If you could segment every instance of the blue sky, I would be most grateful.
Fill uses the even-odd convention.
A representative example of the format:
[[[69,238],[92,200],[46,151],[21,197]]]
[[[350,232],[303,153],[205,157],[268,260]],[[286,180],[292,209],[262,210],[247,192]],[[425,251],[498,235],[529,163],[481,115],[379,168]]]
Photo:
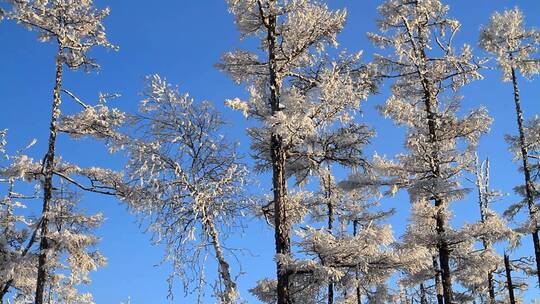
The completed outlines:
[[[249,144],[244,135],[246,122],[241,115],[223,107],[224,99],[245,95],[243,89],[213,67],[224,52],[250,44],[240,41],[224,0],[193,1],[155,0],[150,2],[96,0],[97,7],[111,7],[111,14],[105,22],[110,41],[121,47],[118,52],[99,49],[92,53],[103,67],[98,73],[66,72],[64,86],[86,100],[95,100],[99,92],[117,92],[123,94],[114,104],[125,111],[133,111],[140,99],[144,75],[159,73],[198,100],[206,99],[214,102],[230,122],[230,136],[240,140],[243,151],[247,153]],[[107,219],[98,232],[101,238],[100,248],[108,259],[109,265],[92,275],[93,283],[87,288],[93,293],[97,303],[118,303],[130,296],[133,304],[166,303],[168,266],[159,266],[163,248],[151,245],[149,236],[119,201],[104,196],[86,195],[82,205],[91,212],[102,211]],[[28,152],[38,159],[44,155],[54,75],[54,45],[37,42],[35,34],[10,22],[1,22],[0,27],[0,39],[2,46],[0,129],[9,128],[9,148],[18,149],[37,137],[38,143]],[[501,82],[498,71],[484,71],[486,79],[469,85],[460,92],[464,97],[464,109],[485,105],[495,119],[491,133],[482,140],[480,148],[481,157],[490,157],[492,166],[492,186],[508,193],[522,180],[503,140],[504,134],[516,132],[510,84]],[[257,280],[274,274],[273,251],[273,232],[262,222],[246,218],[244,234],[229,238],[230,247],[250,249],[251,254],[239,255],[244,273],[238,280],[241,294],[251,303],[256,301],[246,292]],[[528,26],[540,26],[540,1],[534,0],[475,0],[444,1],[451,6],[450,15],[462,21],[462,29],[457,36],[458,41],[471,44],[475,49],[480,25],[486,23],[493,11],[518,6],[524,11]],[[368,61],[376,50],[366,38],[366,31],[376,31],[377,7],[382,1],[328,0],[330,8],[348,8],[349,16],[345,30],[338,38],[341,47],[353,51],[363,50]],[[380,95],[372,96],[364,103],[362,120],[374,128],[378,134],[367,150],[368,155],[376,152],[390,157],[402,150],[403,130],[395,127],[374,110],[375,105],[383,103],[388,94],[389,83],[384,83]],[[85,140],[73,142],[62,136],[59,143],[59,151],[64,158],[85,165],[97,165],[115,168],[121,168],[122,157],[109,155],[101,144]],[[524,108],[527,117],[540,113],[540,92],[537,81],[520,80]],[[398,237],[406,223],[408,205],[407,195],[401,194],[384,202],[387,207],[397,208],[398,214],[391,219]],[[470,214],[478,214],[473,199],[455,203],[456,224],[473,220]],[[174,303],[191,303],[192,297],[184,298],[178,283]],[[510,195],[497,204],[501,210],[516,198]],[[532,253],[528,236],[524,241],[524,252]],[[76,108],[66,99],[64,111],[72,111]],[[268,183],[267,176],[260,176],[262,189]],[[540,292],[532,288],[529,298]],[[209,270],[214,272],[214,265],[209,263]],[[40,210],[36,204],[31,210]]]

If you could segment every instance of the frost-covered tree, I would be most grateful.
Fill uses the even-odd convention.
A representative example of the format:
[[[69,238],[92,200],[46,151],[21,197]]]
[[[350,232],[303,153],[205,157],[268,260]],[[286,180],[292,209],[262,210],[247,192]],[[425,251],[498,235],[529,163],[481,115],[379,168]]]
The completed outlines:
[[[469,298],[479,298],[482,302],[491,303],[499,303],[497,298],[501,293],[506,295],[503,284],[498,284],[497,275],[503,270],[503,257],[498,254],[494,247],[498,243],[506,241],[511,248],[518,246],[520,235],[511,229],[506,221],[497,214],[490,206],[503,194],[497,191],[490,189],[490,164],[488,159],[480,163],[477,157],[474,183],[477,189],[479,212],[479,220],[475,223],[464,225],[463,229],[470,237],[470,241],[463,247],[464,251],[456,252],[460,255],[458,265],[463,271],[458,272],[458,280],[468,291]],[[480,249],[476,243],[480,243]]]
[[[296,259],[291,258],[282,261],[291,273],[291,290],[294,302],[303,303],[346,303],[359,301],[363,298],[375,303],[387,301],[391,296],[386,287],[386,281],[394,271],[399,259],[394,253],[391,247],[394,242],[391,225],[380,223],[391,215],[393,211],[371,211],[378,203],[371,201],[378,198],[378,189],[371,184],[367,186],[352,185],[348,183],[339,186],[330,172],[330,168],[322,168],[318,174],[321,189],[310,196],[305,205],[306,211],[309,217],[309,224],[300,225],[296,230],[299,240],[294,243],[303,257]],[[269,303],[275,300],[275,291],[267,285],[276,283],[267,280],[251,291],[260,299]],[[367,172],[357,172],[365,178]]]
[[[36,240],[36,227],[38,223],[24,216],[20,210],[26,208],[25,200],[33,198],[35,194],[29,195],[25,195],[15,191],[15,186],[17,182],[24,180],[25,176],[19,171],[14,169],[16,164],[24,161],[25,157],[11,156],[6,152],[5,147],[7,143],[5,138],[6,130],[0,132],[0,151],[1,157],[0,178],[2,190],[6,193],[2,198],[0,202],[0,287],[0,302],[4,304],[4,299],[6,295],[12,288],[17,290],[17,296],[23,296],[31,293],[35,288],[35,278],[37,257],[31,249]]]
[[[54,176],[62,176],[62,172],[58,168],[59,164],[56,155],[56,140],[59,129],[58,125],[61,114],[61,92],[70,92],[62,88],[63,70],[65,66],[74,69],[83,68],[87,70],[98,67],[93,59],[87,55],[88,51],[96,46],[115,48],[108,42],[101,20],[109,14],[109,9],[99,10],[94,7],[91,0],[78,1],[72,0],[39,1],[29,0],[9,0],[12,6],[9,17],[28,28],[37,32],[41,41],[53,41],[57,46],[55,83],[53,91],[52,107],[49,130],[48,148],[40,171],[42,175],[40,179],[43,185],[43,201],[42,216],[39,229],[39,254],[36,284],[35,303],[40,304],[44,302],[45,287],[49,278],[48,267],[49,254],[53,245],[53,240],[50,235],[51,220],[49,217],[53,208],[52,204],[53,196],[53,184]],[[67,175],[63,175],[66,180],[70,179]]]
[[[540,30],[525,28],[523,12],[516,8],[502,13],[496,12],[491,18],[489,24],[481,28],[479,43],[480,47],[493,55],[496,59],[498,68],[502,71],[502,80],[506,82],[511,81],[513,85],[514,102],[518,131],[518,136],[508,136],[507,138],[517,159],[521,161],[521,168],[524,178],[524,185],[516,187],[516,192],[524,197],[522,201],[512,206],[510,212],[515,214],[523,207],[527,206],[529,214],[529,222],[528,226],[532,235],[536,261],[536,268],[540,270],[540,245],[538,217],[538,205],[534,202],[538,195],[538,190],[531,175],[531,166],[530,161],[535,160],[529,154],[525,131],[523,112],[521,104],[518,82],[518,71],[524,78],[530,78],[540,73],[540,59],[537,48],[540,44]],[[540,283],[540,271],[536,271],[539,285]]]
[[[95,168],[82,169],[59,160],[55,172],[66,177],[59,187],[55,186],[48,215],[50,247],[48,251],[47,270],[47,278],[45,284],[47,303],[93,303],[91,294],[77,292],[78,285],[91,283],[87,274],[103,265],[106,260],[94,248],[98,240],[91,231],[98,226],[102,219],[101,214],[88,216],[77,208],[78,195],[67,188],[67,184],[74,184],[76,175],[91,177],[96,172]],[[7,165],[0,170],[0,176],[8,185],[7,189],[8,193],[2,201],[0,211],[2,215],[1,225],[6,242],[2,242],[2,268],[0,282],[0,294],[2,298],[10,291],[16,303],[34,303],[38,265],[40,232],[43,215],[37,217],[29,216],[21,211],[31,202],[35,202],[42,197],[42,165],[20,151],[13,155],[6,155]],[[34,188],[30,194],[23,193]],[[24,192],[15,191],[20,187]]]
[[[439,1],[388,0],[378,8],[381,15],[378,24],[382,34],[370,34],[370,38],[378,47],[393,48],[394,54],[374,56],[381,75],[395,79],[391,95],[380,109],[382,114],[393,119],[396,124],[407,127],[408,132],[405,144],[408,153],[398,154],[396,163],[379,158],[377,166],[385,175],[394,177],[396,186],[407,189],[413,205],[412,219],[423,224],[413,223],[406,239],[434,254],[432,274],[436,281],[440,278],[442,294],[438,295],[438,303],[453,303],[454,299],[452,276],[452,253],[455,248],[454,238],[463,239],[467,237],[452,229],[448,224],[450,213],[449,204],[464,197],[467,190],[461,186],[461,176],[474,162],[474,150],[480,136],[487,131],[491,121],[484,108],[472,110],[463,117],[456,116],[460,106],[461,97],[454,95],[458,89],[472,80],[482,78],[478,72],[479,64],[475,62],[470,46],[464,44],[459,51],[453,44],[453,39],[460,26],[458,21],[447,17],[448,7]]]
[[[48,257],[47,268],[56,270],[50,274],[45,287],[45,303],[94,304],[92,294],[88,292],[82,293],[77,290],[78,285],[90,283],[89,273],[106,264],[106,259],[95,247],[100,239],[92,234],[94,229],[98,227],[103,220],[103,214],[87,215],[78,208],[79,198],[79,193],[70,190],[68,186],[61,184],[53,193],[49,215],[50,228],[48,237],[51,245],[49,250],[52,254]]]
[[[149,223],[149,229],[154,235],[155,242],[166,245],[165,260],[172,263],[174,270],[169,279],[169,284],[177,275],[183,280],[186,293],[194,282],[201,296],[206,286],[204,270],[207,255],[213,252],[218,268],[215,294],[220,303],[230,304],[238,301],[238,293],[235,278],[231,272],[223,240],[228,229],[239,223],[239,219],[248,202],[243,196],[247,172],[236,153],[236,145],[228,141],[223,135],[225,122],[209,102],[196,102],[187,94],[183,94],[158,75],[148,76],[138,113],[130,116],[127,123],[127,133],[115,143],[126,151],[128,158],[126,169],[127,182],[120,195],[133,211],[143,215],[143,221]]]
[[[347,160],[349,152],[356,153],[354,149],[344,149],[349,141],[356,141],[357,133],[351,133],[345,128],[334,131],[334,143],[329,142],[327,146],[309,145],[317,132],[326,124],[339,118],[344,122],[350,121],[351,116],[350,109],[358,107],[359,101],[367,96],[371,84],[366,81],[364,70],[358,63],[358,56],[344,56],[333,62],[327,59],[324,52],[327,47],[337,45],[336,36],[344,26],[346,12],[342,10],[332,11],[319,1],[303,0],[284,1],[280,0],[228,0],[230,11],[234,14],[237,27],[242,37],[252,36],[260,39],[259,50],[251,52],[238,50],[225,54],[218,67],[228,73],[236,82],[247,85],[249,93],[248,101],[233,99],[228,101],[229,105],[242,111],[247,115],[261,122],[259,127],[250,128],[248,132],[253,141],[252,148],[255,152],[258,170],[272,170],[272,197],[270,201],[273,211],[273,223],[275,235],[277,269],[276,300],[279,304],[292,303],[290,273],[283,262],[291,259],[291,232],[296,210],[293,206],[299,201],[288,195],[287,186],[289,177],[296,176],[300,182],[313,172],[314,158],[305,156],[308,154]],[[344,152],[333,153],[337,149]]]

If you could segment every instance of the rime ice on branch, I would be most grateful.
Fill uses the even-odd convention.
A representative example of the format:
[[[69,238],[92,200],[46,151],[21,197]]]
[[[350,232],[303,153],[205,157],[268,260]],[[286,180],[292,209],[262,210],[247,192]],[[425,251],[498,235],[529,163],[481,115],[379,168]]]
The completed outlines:
[[[128,133],[120,137],[115,143],[127,152],[128,160],[126,167],[127,183],[121,192],[121,199],[127,202],[133,211],[142,215],[142,221],[150,224],[149,229],[154,235],[155,242],[165,244],[166,250],[164,260],[172,263],[174,271],[169,278],[170,285],[177,275],[183,280],[186,293],[191,287],[191,283],[195,283],[199,294],[203,294],[205,285],[205,264],[207,254],[213,252],[218,268],[215,294],[220,303],[228,304],[237,303],[238,291],[227,258],[227,249],[222,242],[228,227],[233,227],[239,222],[243,209],[247,208],[247,201],[243,196],[247,171],[240,162],[235,150],[236,145],[228,141],[221,133],[225,123],[210,103],[205,101],[196,103],[188,94],[182,94],[158,75],[148,76],[138,114],[128,116]]]
[[[407,153],[397,155],[395,163],[381,158],[376,160],[376,166],[383,174],[393,178],[394,185],[408,190],[413,208],[411,223],[404,238],[405,242],[416,242],[408,247],[422,249],[424,253],[417,256],[427,260],[420,261],[417,265],[431,265],[430,275],[438,286],[438,303],[453,303],[454,298],[451,266],[456,239],[463,240],[466,236],[450,227],[448,223],[450,216],[449,204],[462,198],[469,191],[461,186],[461,175],[474,164],[474,152],[480,136],[488,130],[491,120],[484,108],[472,110],[463,117],[457,117],[462,98],[454,93],[472,80],[481,78],[470,46],[464,44],[459,50],[454,46],[453,39],[460,27],[459,21],[446,17],[449,8],[440,1],[422,1],[388,0],[378,8],[381,16],[378,22],[381,34],[369,34],[372,41],[381,48],[391,48],[395,54],[375,55],[375,62],[382,77],[393,79],[392,94],[380,109],[381,113],[394,120],[395,124],[405,126],[408,130],[405,145]],[[433,255],[433,259],[429,258],[428,252]]]
[[[538,216],[540,216],[539,207],[537,203],[539,187],[536,183],[538,176],[533,173],[537,167],[538,159],[534,157],[534,152],[530,153],[529,148],[531,139],[530,128],[526,127],[520,96],[518,82],[518,72],[524,77],[529,79],[540,72],[540,55],[537,50],[540,43],[540,30],[534,29],[528,29],[524,27],[524,14],[517,8],[505,11],[502,15],[497,12],[491,18],[490,23],[482,28],[479,43],[481,47],[495,57],[498,67],[502,72],[502,78],[504,82],[512,81],[518,136],[507,136],[507,140],[511,145],[510,149],[514,153],[516,160],[520,160],[524,178],[524,184],[515,188],[516,192],[523,197],[522,201],[513,205],[506,214],[514,215],[523,207],[527,206],[529,217],[528,223],[526,223],[527,229],[532,235],[536,263],[538,283],[540,283],[540,245]],[[535,125],[533,120],[530,125]],[[530,148],[535,149],[534,144]]]
[[[229,74],[235,82],[246,84],[249,94],[248,100],[231,99],[227,102],[230,106],[259,121],[259,126],[248,129],[258,169],[272,171],[272,197],[270,201],[275,232],[277,285],[275,298],[279,304],[292,303],[292,283],[286,261],[291,259],[291,230],[294,223],[293,199],[286,188],[289,177],[295,176],[298,182],[303,182],[323,162],[330,160],[347,163],[349,158],[347,153],[356,154],[355,144],[366,136],[365,128],[351,121],[352,115],[362,99],[366,98],[372,86],[366,67],[359,62],[359,54],[351,56],[343,55],[337,60],[331,61],[324,51],[329,47],[337,46],[336,36],[343,28],[346,15],[344,10],[331,11],[327,6],[317,1],[303,0],[284,1],[278,0],[228,0],[229,7],[242,37],[252,36],[260,40],[259,48],[264,55],[260,58],[255,52],[239,50],[224,54],[218,67]],[[339,120],[345,128],[326,129],[333,125]],[[328,136],[322,137],[329,142],[317,142],[326,131]]]

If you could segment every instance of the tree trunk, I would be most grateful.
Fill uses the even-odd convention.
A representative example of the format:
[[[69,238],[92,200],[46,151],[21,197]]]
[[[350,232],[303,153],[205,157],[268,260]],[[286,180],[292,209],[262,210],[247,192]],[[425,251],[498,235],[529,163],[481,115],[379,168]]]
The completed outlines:
[[[510,304],[516,304],[516,302],[514,292],[514,287],[512,283],[511,271],[511,267],[509,259],[509,257],[505,252],[504,257],[505,269],[507,281],[507,287],[509,294]]]
[[[328,201],[327,203],[328,213],[328,224],[327,222],[328,228],[328,232],[333,235],[333,228],[334,210],[333,205],[331,201],[331,187],[332,187],[331,183],[330,166],[328,166],[327,184],[326,197]],[[334,284],[335,283],[331,282],[328,285],[328,304],[333,304],[334,302]]]
[[[1,285],[0,292],[0,303],[2,303],[3,304],[4,302],[3,298],[7,293],[13,281],[13,279],[8,280],[5,284]]]
[[[436,111],[438,102],[436,94],[436,84],[429,80],[426,76],[428,72],[426,67],[429,60],[425,52],[426,44],[422,37],[423,28],[419,25],[418,29],[419,35],[419,47],[418,52],[420,61],[416,66],[420,76],[420,81],[424,92],[424,102],[426,114],[429,137],[429,141],[433,148],[430,155],[431,161],[431,169],[434,179],[441,179],[440,161],[439,152],[437,148],[438,143],[436,115]],[[439,253],[439,257],[441,280],[443,292],[443,296],[445,304],[451,304],[453,300],[453,295],[451,274],[450,267],[450,249],[446,239],[445,233],[447,225],[447,219],[443,212],[447,207],[444,198],[435,196],[431,198],[438,209],[436,217],[436,230],[438,238],[437,248]],[[413,34],[409,31],[409,37],[413,40]]]
[[[362,296],[360,286],[357,282],[356,291],[357,304],[362,304],[362,299],[361,301]],[[356,236],[357,234],[357,230],[358,222],[359,221],[355,220],[353,222],[353,236]],[[358,282],[359,278],[359,274],[358,269],[355,269],[355,276]]]
[[[270,146],[271,151],[272,171],[274,214],[275,242],[276,252],[277,255],[289,256],[291,252],[290,245],[290,233],[291,229],[288,221],[286,203],[286,195],[287,189],[285,167],[285,154],[282,137],[278,134],[272,134]],[[267,19],[267,38],[268,46],[270,93],[270,103],[271,111],[273,115],[281,110],[280,105],[280,95],[281,81],[277,74],[278,70],[276,57],[277,41],[277,31],[276,33],[277,17],[271,12]],[[289,274],[278,258],[276,267],[277,283],[277,304],[292,304],[292,300],[290,294]],[[271,6],[276,0],[272,0],[269,2]]]
[[[436,230],[438,238],[438,242],[437,247],[439,255],[440,273],[443,292],[444,304],[451,304],[453,300],[453,295],[451,274],[450,267],[450,249],[446,239],[446,234],[447,219],[444,213],[446,206],[444,200],[439,197],[434,197],[434,205],[438,208],[436,216]],[[428,129],[431,144],[435,147],[438,141],[437,134],[437,130],[436,115],[433,108],[436,107],[436,99],[431,91],[431,86],[426,78],[421,79],[425,90],[425,99],[424,101],[426,109]],[[432,153],[430,156],[432,160],[432,168],[431,168],[434,178],[440,178],[441,176],[439,155],[437,149],[433,149]],[[425,59],[425,56],[423,50],[422,52]]]
[[[426,292],[423,284],[422,282],[420,285],[420,304],[428,304],[426,296]]]
[[[525,183],[526,197],[530,218],[535,218],[537,208],[534,203],[534,189],[533,182],[531,178],[530,169],[528,162],[528,147],[526,146],[526,142],[523,123],[523,116],[520,99],[519,91],[515,69],[512,67],[512,80],[516,114],[519,133],[519,142]],[[537,272],[537,277],[538,283],[540,286],[540,242],[537,228],[532,234]]]
[[[441,281],[440,270],[436,256],[433,256],[432,261],[435,272],[435,284],[437,299],[437,303],[440,304],[444,304],[443,291],[443,289]]]
[[[489,187],[489,158],[485,162],[485,167],[481,165],[479,168],[477,164],[477,166],[476,179],[478,191],[479,206],[480,210],[480,219],[482,223],[485,223],[487,214],[486,213],[488,206],[488,199],[487,195]],[[493,278],[493,271],[489,270],[487,274],[488,292],[489,304],[495,304],[495,290]],[[482,243],[485,251],[492,248],[492,243],[484,237],[482,239]],[[496,266],[495,271],[498,266]]]
[[[237,288],[236,283],[232,279],[230,273],[230,268],[224,256],[219,238],[219,234],[217,230],[213,221],[213,216],[208,213],[205,207],[205,219],[204,221],[205,229],[210,237],[215,254],[216,259],[218,263],[218,272],[221,279],[225,288],[224,292],[222,294],[218,295],[222,304],[231,304],[235,303],[238,296]]]
[[[38,264],[38,272],[36,284],[35,301],[36,304],[43,304],[44,300],[44,291],[48,275],[47,262],[47,256],[50,245],[48,238],[48,232],[50,206],[53,192],[53,177],[55,165],[55,149],[57,133],[57,123],[60,113],[61,98],[60,96],[62,84],[63,60],[62,54],[63,49],[60,44],[56,60],[56,73],[55,86],[53,92],[53,100],[50,124],[48,146],[48,151],[44,158],[43,171],[44,178],[43,185],[43,194],[42,219],[40,227],[40,238]]]
[[[443,213],[439,211],[436,217],[437,229],[437,233],[440,238],[438,246],[439,254],[439,258],[443,291],[444,303],[447,304],[451,304],[453,300],[453,296],[451,276],[450,269],[450,250],[447,242],[445,238],[445,229],[447,220]],[[438,207],[442,205],[442,201],[436,200],[435,205]]]

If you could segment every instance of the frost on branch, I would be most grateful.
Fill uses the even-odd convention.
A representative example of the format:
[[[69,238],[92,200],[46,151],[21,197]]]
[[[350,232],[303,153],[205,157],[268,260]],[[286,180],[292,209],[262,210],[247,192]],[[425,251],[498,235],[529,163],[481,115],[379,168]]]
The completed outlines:
[[[532,29],[525,28],[524,23],[524,17],[522,11],[517,7],[510,10],[505,10],[502,14],[498,12],[492,15],[489,24],[482,27],[479,42],[480,47],[490,53],[496,58],[498,66],[503,73],[502,77],[504,81],[510,81],[512,78],[512,69],[517,70],[524,76],[528,78],[532,77],[540,72],[540,57],[538,53],[538,46],[540,43],[540,30],[531,28]]]
[[[424,267],[406,269],[404,282],[418,285],[432,279],[447,303],[453,301],[452,276],[459,256],[453,254],[465,243],[469,236],[465,232],[450,228],[449,221],[452,216],[450,203],[463,199],[470,190],[462,185],[463,176],[474,166],[474,153],[480,137],[488,131],[492,120],[484,108],[473,109],[463,116],[459,115],[462,99],[457,93],[460,88],[474,80],[483,78],[479,73],[481,61],[474,58],[470,45],[454,46],[454,38],[460,27],[459,22],[446,16],[450,8],[438,0],[428,1],[387,0],[379,8],[380,17],[379,23],[380,33],[369,34],[374,44],[382,48],[390,48],[393,52],[375,55],[374,66],[380,77],[394,79],[391,89],[392,94],[379,109],[384,116],[392,119],[396,125],[407,127],[405,143],[406,152],[397,155],[393,161],[379,157],[375,159],[374,169],[379,176],[386,176],[392,194],[402,187],[408,191],[412,207],[410,223],[403,239],[402,249],[419,253],[411,255],[425,260],[416,262]]]
[[[7,154],[0,169],[1,180],[7,183],[7,193],[0,202],[0,226],[4,232],[0,238],[0,257],[2,261],[0,269],[0,290],[4,298],[4,291],[13,291],[10,296],[21,303],[33,302],[37,272],[38,246],[42,217],[34,218],[26,215],[29,211],[23,211],[29,203],[41,198],[42,164],[34,161],[21,150],[13,156]],[[94,247],[99,239],[90,233],[98,227],[104,217],[100,214],[87,216],[77,208],[78,196],[62,183],[60,188],[54,191],[50,210],[41,216],[47,216],[49,223],[49,239],[52,246],[47,250],[48,260],[46,266],[50,276],[46,285],[52,301],[58,303],[93,303],[91,294],[85,293],[78,293],[78,285],[91,283],[88,276],[90,271],[94,271],[105,263],[105,259]],[[102,179],[103,170],[95,169],[82,169],[59,160],[56,171],[64,176],[84,175],[92,176],[96,179]],[[33,184],[35,193],[25,194]],[[26,192],[16,192],[19,187]]]
[[[225,124],[218,113],[209,102],[195,102],[186,94],[182,94],[158,75],[150,75],[147,80],[144,97],[140,104],[138,113],[127,118],[128,132],[118,143],[124,147],[128,157],[126,168],[127,180],[121,198],[128,203],[133,211],[144,216],[144,221],[150,223],[149,230],[153,233],[155,242],[167,246],[164,260],[172,263],[174,271],[169,279],[171,285],[176,276],[183,281],[186,292],[191,290],[192,283],[199,282],[204,276],[204,257],[213,251],[218,267],[217,297],[221,303],[234,303],[238,296],[235,282],[230,272],[225,250],[221,242],[228,226],[235,225],[243,209],[247,207],[247,200],[243,197],[244,185],[247,174],[245,167],[240,163],[235,150],[235,145],[227,141],[221,133]],[[203,293],[205,286],[195,285],[198,292]]]
[[[525,123],[524,130],[525,146],[528,153],[528,163],[531,176],[531,181],[533,193],[533,199],[538,207],[538,201],[540,197],[540,117],[535,116]],[[505,211],[505,215],[512,218],[524,207],[527,206],[527,200],[526,196],[525,185],[522,184],[515,187],[514,190],[523,199],[513,204]],[[521,163],[522,156],[520,148],[520,141],[519,136],[506,135],[506,140],[510,146],[509,148],[513,155],[515,161],[520,161],[520,165]],[[523,226],[523,231],[534,231],[540,227],[540,218],[530,218]],[[523,166],[521,165],[519,170],[523,170]]]
[[[62,185],[54,194],[50,212],[47,215],[50,220],[50,232],[48,236],[52,245],[48,252],[48,259],[47,268],[51,270],[50,277],[47,283],[53,301],[59,303],[94,303],[91,293],[79,293],[78,285],[91,283],[89,273],[96,270],[106,264],[106,259],[95,247],[100,240],[91,232],[100,225],[103,220],[103,214],[87,215],[77,209],[78,201],[78,195]]]
[[[59,127],[58,127],[60,131],[68,134],[74,138],[80,138],[86,136],[90,136],[97,139],[117,139],[120,135],[117,130],[124,123],[126,114],[115,108],[110,109],[106,106],[102,104],[94,106],[88,106],[78,113],[71,115],[66,115],[62,117]]]
[[[85,53],[95,46],[103,46],[108,48],[117,49],[107,39],[104,27],[102,23],[103,18],[109,15],[109,9],[100,10],[95,8],[92,0],[57,0],[53,1],[29,0],[8,0],[12,5],[12,10],[7,16],[32,30],[38,31],[39,36],[39,40],[44,42],[52,40],[56,40],[62,53],[63,58],[63,62],[72,68],[84,67],[86,69],[97,68],[98,66],[93,59]]]

